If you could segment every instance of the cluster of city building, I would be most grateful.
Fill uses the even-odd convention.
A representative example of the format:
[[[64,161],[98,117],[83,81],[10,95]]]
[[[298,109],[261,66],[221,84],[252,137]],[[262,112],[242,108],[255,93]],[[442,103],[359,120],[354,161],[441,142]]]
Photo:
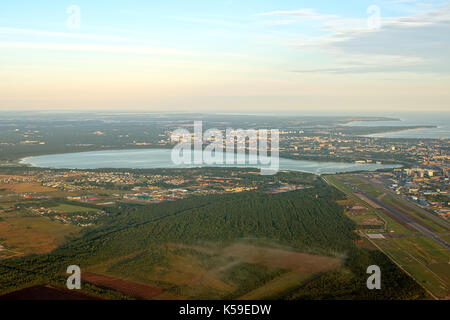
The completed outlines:
[[[66,200],[101,205],[112,205],[118,202],[130,202],[155,203],[180,199],[195,195],[202,195],[236,193],[254,190],[260,190],[273,193],[287,192],[304,188],[304,186],[283,183],[279,181],[260,181],[252,179],[244,179],[234,172],[227,176],[217,176],[203,175],[199,173],[186,176],[174,175],[149,174],[126,172],[110,172],[75,170],[32,170],[23,172],[20,176],[2,176],[0,182],[10,184],[27,182],[32,183],[38,183],[48,188],[49,192],[38,191],[34,192],[11,193],[4,193],[0,196],[5,199],[39,199],[60,198],[64,196]],[[45,209],[37,208],[33,213],[44,213],[58,216],[60,220],[69,219],[64,213],[53,212],[51,208]],[[254,175],[247,171],[244,173]],[[52,194],[53,189],[56,193]]]
[[[329,130],[324,129],[311,132],[306,132],[303,130],[281,130],[279,133],[279,151],[285,154],[301,157],[323,158],[328,159],[332,158],[360,163],[369,163],[400,162],[428,166],[439,166],[441,170],[448,170],[448,165],[450,161],[450,155],[448,151],[450,147],[449,139],[428,139],[425,141],[421,139],[391,139],[357,136],[346,134],[335,129]],[[159,141],[159,144],[169,146],[174,144],[170,138],[172,131],[166,131],[164,138]],[[245,149],[249,149],[257,142],[251,140],[255,137],[248,137],[247,141],[239,141],[246,142]],[[243,148],[244,143],[236,143],[236,149]],[[222,144],[226,144],[225,138]],[[192,134],[192,139],[196,138]]]
[[[85,210],[78,212],[76,211],[72,212],[68,212],[54,208],[38,207],[40,208],[29,208],[28,211],[35,215],[48,217],[53,220],[66,224],[71,224],[76,225],[82,227],[87,227],[93,225],[98,218],[106,213],[104,211],[98,210],[93,209],[89,211]]]
[[[450,205],[449,182],[448,171],[439,170],[435,168],[418,167],[416,168],[394,169],[393,172],[371,173],[370,175],[391,189],[395,193],[422,207],[423,208],[433,212],[437,215],[446,218],[450,217]]]

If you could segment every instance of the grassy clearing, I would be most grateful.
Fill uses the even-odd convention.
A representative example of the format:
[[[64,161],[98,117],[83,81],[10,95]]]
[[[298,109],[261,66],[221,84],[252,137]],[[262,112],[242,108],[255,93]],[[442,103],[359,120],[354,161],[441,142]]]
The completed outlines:
[[[341,265],[341,260],[336,258],[302,253],[295,251],[236,243],[227,247],[214,246],[206,247],[177,244],[162,245],[142,252],[137,252],[129,256],[103,262],[99,265],[89,267],[87,271],[162,288],[165,295],[176,297],[184,297],[190,299],[235,299],[241,297],[247,300],[246,294],[251,293],[250,297],[266,298],[277,297],[296,287],[301,283],[315,274],[336,268]]]
[[[67,204],[61,204],[59,205],[50,209],[57,211],[62,211],[67,213],[84,212],[89,212],[98,211],[97,209],[84,207],[80,206],[71,205]]]
[[[71,225],[64,225],[53,221],[45,217],[25,217],[17,216],[4,218],[0,223],[0,234],[2,239],[2,243],[12,250],[26,255],[33,254],[48,253],[66,241],[68,238],[76,236],[81,228]]]
[[[303,253],[295,251],[290,251],[281,249],[262,247],[238,243],[230,246],[220,251],[219,253],[224,256],[228,256],[249,263],[260,264],[275,268],[294,270],[298,270],[306,272],[321,272],[333,269],[339,266],[341,262],[340,259],[335,258]]]
[[[366,193],[370,195],[370,196],[377,197],[381,196],[383,193],[378,190],[374,187],[370,185],[366,184],[363,182],[361,182],[361,183],[357,185],[359,189]]]
[[[357,177],[349,175],[342,175],[338,177],[345,181],[350,183],[355,186],[356,186],[363,191],[368,194],[375,197],[381,196],[383,193],[374,187],[366,183],[362,180]]]
[[[264,265],[258,264],[238,263],[225,270],[220,272],[220,277],[222,281],[233,284],[236,289],[226,298],[231,299],[238,297],[255,288],[259,288],[278,276],[283,275],[286,271],[281,269],[271,268]]]
[[[58,190],[52,188],[43,186],[39,183],[31,182],[24,182],[26,183],[22,183],[8,184],[0,183],[0,190],[2,189],[7,190],[11,192],[18,193],[35,193],[52,192]]]
[[[392,231],[396,234],[412,234],[412,231],[408,229],[404,226],[399,223],[395,220],[391,218],[383,212],[374,208],[369,204],[358,197],[354,195],[354,191],[350,187],[346,185],[340,180],[342,176],[327,176],[326,178],[330,183],[334,185],[343,192],[346,193],[347,198],[352,201],[360,205],[367,207],[369,210],[359,214],[347,215],[350,218],[357,223],[360,223],[362,219],[366,216],[374,215],[378,217],[385,222],[385,228],[390,231]]]
[[[341,181],[342,176],[327,176],[327,180],[336,186],[342,191],[346,193],[348,198],[363,204],[371,209],[364,214],[377,213],[387,224],[387,229],[395,231],[394,234],[412,235],[407,237],[395,238],[389,238],[385,240],[374,240],[389,256],[403,267],[408,272],[421,284],[436,296],[440,298],[449,297],[450,269],[449,265],[450,261],[450,252],[429,238],[413,236],[413,232],[393,219],[383,212],[372,207],[367,203],[354,195],[354,191],[350,186],[346,185]],[[405,211],[432,228],[441,232],[448,232],[448,230],[443,228],[432,220],[419,215],[417,211],[390,196],[385,196],[382,200],[400,210]],[[347,176],[342,178],[351,183],[357,183],[356,179],[352,179]],[[360,221],[363,217],[356,217],[348,216],[356,221]],[[370,193],[359,185],[358,187],[365,192]],[[375,192],[371,195],[375,196]]]
[[[449,263],[450,261],[450,253],[443,247],[431,240],[425,237],[408,237],[387,240],[377,240],[376,243],[392,257],[420,283],[438,297],[443,298],[449,295],[450,271]]]
[[[448,232],[449,230],[437,223],[433,220],[427,217],[412,206],[407,205],[404,203],[388,195],[382,199],[382,202],[386,203],[406,213],[419,221],[423,224],[429,227],[433,230],[437,232]]]
[[[298,287],[312,277],[312,273],[303,272],[299,271],[293,271],[278,277],[258,288],[254,290],[247,293],[239,298],[241,300],[248,300],[271,299],[276,299],[281,297],[288,292]]]

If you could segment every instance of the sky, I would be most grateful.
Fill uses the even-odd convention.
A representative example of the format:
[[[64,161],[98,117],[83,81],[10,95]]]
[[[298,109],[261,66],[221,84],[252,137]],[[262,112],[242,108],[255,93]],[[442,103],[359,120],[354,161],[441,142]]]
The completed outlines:
[[[71,0],[26,0],[12,1],[0,0],[0,111],[25,110],[113,110],[245,112],[320,111],[344,112],[413,111],[450,111],[450,1],[418,0],[386,0],[382,1],[350,0],[335,1],[249,0],[166,0],[162,1],[148,0]]]

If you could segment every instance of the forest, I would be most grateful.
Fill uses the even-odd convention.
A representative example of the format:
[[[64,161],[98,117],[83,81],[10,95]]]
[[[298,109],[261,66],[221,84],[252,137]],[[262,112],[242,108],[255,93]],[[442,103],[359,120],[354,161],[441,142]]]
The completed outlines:
[[[171,243],[190,245],[225,247],[238,241],[269,247],[288,247],[298,251],[333,257],[345,257],[345,264],[340,268],[319,275],[310,281],[279,297],[287,299],[327,299],[331,297],[361,299],[412,299],[425,297],[424,290],[379,252],[355,248],[355,242],[359,237],[355,231],[355,224],[344,215],[343,208],[335,202],[344,195],[320,180],[312,181],[309,175],[303,175],[308,182],[314,184],[314,188],[279,194],[269,194],[255,191],[236,194],[206,196],[148,205],[121,204],[108,210],[109,214],[98,227],[88,228],[80,238],[69,241],[49,254],[10,260],[2,260],[0,264],[0,292],[6,292],[34,284],[49,283],[63,284],[65,271],[68,265],[77,264],[83,269],[120,257],[135,255],[131,260],[125,260],[110,267],[111,271],[135,274],[151,269],[155,266],[167,263],[167,245]],[[375,293],[367,292],[365,268],[373,263],[383,265],[388,272],[389,286]],[[121,298],[115,293],[88,286],[84,290],[108,297]],[[279,270],[268,271],[259,267],[261,278],[268,280],[283,271]],[[239,279],[239,272],[229,272],[230,277]],[[255,278],[252,286],[262,285]],[[250,269],[248,265],[243,265],[243,271]]]

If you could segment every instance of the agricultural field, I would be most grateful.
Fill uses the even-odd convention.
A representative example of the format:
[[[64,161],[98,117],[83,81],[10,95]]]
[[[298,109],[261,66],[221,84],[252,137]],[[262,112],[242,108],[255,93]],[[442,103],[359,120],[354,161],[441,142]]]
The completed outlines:
[[[109,288],[127,295],[127,296],[134,297],[140,299],[150,299],[164,292],[162,289],[149,286],[129,281],[119,279],[102,275],[86,272],[85,271],[82,278],[83,282],[91,283],[99,287]]]

